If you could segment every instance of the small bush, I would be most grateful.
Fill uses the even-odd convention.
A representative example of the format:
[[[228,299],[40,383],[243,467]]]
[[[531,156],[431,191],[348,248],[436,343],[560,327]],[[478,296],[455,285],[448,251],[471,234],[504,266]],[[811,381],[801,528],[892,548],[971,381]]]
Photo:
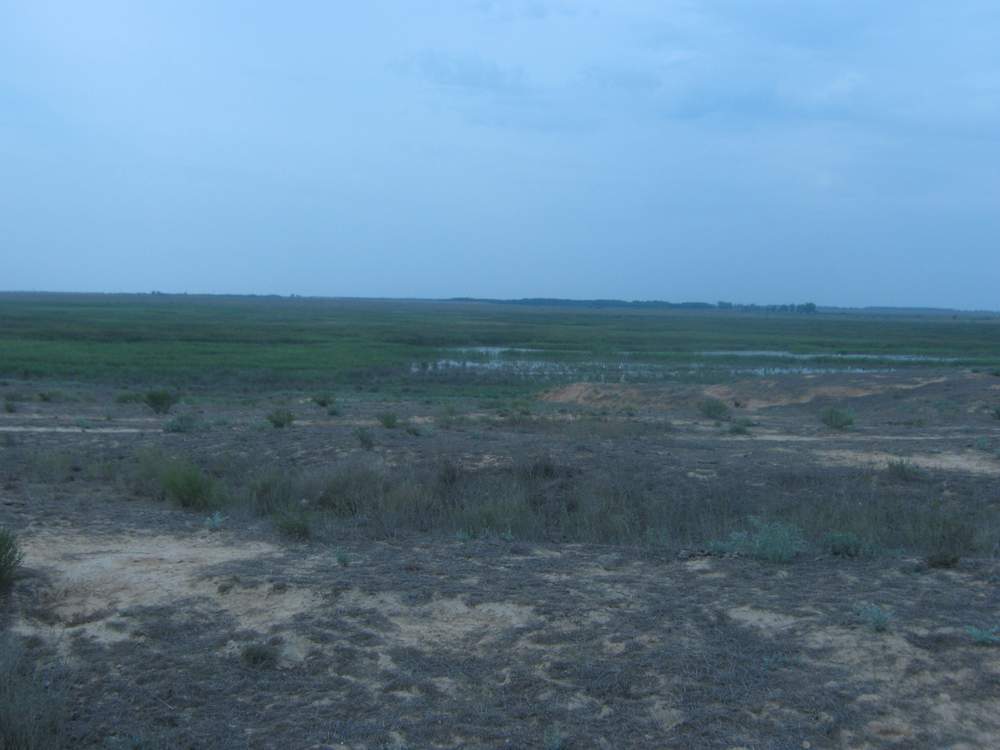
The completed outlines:
[[[294,414],[290,411],[286,409],[276,409],[266,416],[267,421],[275,428],[283,428],[291,426],[295,420]]]
[[[897,460],[890,460],[886,467],[886,473],[889,478],[901,482],[915,482],[925,480],[925,473],[911,462],[903,459]]]
[[[398,416],[393,413],[383,413],[378,416],[378,420],[382,426],[388,429],[395,429],[398,425]]]
[[[63,400],[63,394],[58,391],[44,391],[37,394],[39,401],[47,403],[57,402]]]
[[[17,411],[17,407],[15,402],[8,398],[4,400],[4,411],[9,414],[16,413]]]
[[[245,665],[256,668],[264,668],[274,666],[278,660],[278,651],[273,647],[266,644],[249,644],[242,649],[241,654],[241,660]]]
[[[176,394],[165,390],[151,390],[146,393],[143,398],[145,404],[156,414],[164,414],[169,413],[170,409],[178,402],[179,398]]]
[[[4,588],[12,582],[15,574],[23,559],[23,554],[17,542],[16,536],[8,530],[0,527],[0,589]]]
[[[708,398],[699,402],[698,407],[701,414],[707,418],[715,420],[723,420],[728,418],[729,414],[729,408],[725,403],[718,399],[712,398]]]
[[[160,476],[160,482],[163,493],[167,499],[183,508],[201,510],[209,508],[212,503],[214,491],[214,484],[211,478],[202,472],[198,467],[191,464],[178,462],[171,464],[164,468]]]
[[[335,401],[333,396],[326,394],[317,394],[312,397],[313,403],[322,408],[327,408],[333,405]]]
[[[1000,420],[1000,406],[996,406],[998,407],[994,407],[992,411],[992,415],[994,419]]]
[[[363,449],[367,451],[372,451],[375,446],[375,442],[374,437],[371,431],[365,428],[358,428],[353,432],[356,438]]]
[[[853,426],[854,422],[854,416],[849,412],[832,407],[824,410],[820,415],[820,419],[823,424],[832,429],[842,430]]]
[[[965,629],[967,634],[979,645],[990,646],[1000,646],[1000,626],[987,629],[980,628],[973,626],[967,626]]]
[[[757,517],[750,517],[752,530],[732,533],[727,541],[715,542],[710,546],[717,551],[734,553],[769,562],[791,562],[807,547],[801,531],[798,527],[776,521],[769,522]]]

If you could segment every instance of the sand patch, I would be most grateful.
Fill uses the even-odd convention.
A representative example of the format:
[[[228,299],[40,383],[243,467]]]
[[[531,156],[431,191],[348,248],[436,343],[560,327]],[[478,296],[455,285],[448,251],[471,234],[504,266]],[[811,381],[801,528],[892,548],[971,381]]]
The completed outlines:
[[[278,548],[261,543],[228,544],[217,536],[206,533],[182,537],[163,535],[139,537],[39,533],[22,539],[26,567],[39,569],[50,577],[49,586],[41,592],[32,616],[23,616],[14,623],[15,631],[57,640],[68,634],[82,634],[106,643],[130,637],[120,618],[122,612],[133,607],[155,606],[192,597],[211,597],[214,607],[230,613],[244,628],[265,629],[313,606],[312,595],[292,590],[274,596],[262,591],[234,591],[229,596],[219,593],[218,584],[203,579],[203,571],[210,566],[232,561],[254,558],[276,552]]]
[[[816,451],[816,455],[826,464],[842,466],[858,466],[883,469],[891,462],[904,460],[920,468],[928,469],[960,471],[970,473],[994,476],[1000,476],[1000,463],[995,458],[977,451],[958,452],[934,454],[917,454],[906,456],[900,456],[877,451],[855,451],[838,449]]]
[[[371,595],[355,591],[346,593],[338,600],[338,604],[376,611],[393,623],[395,630],[382,634],[386,639],[401,645],[424,649],[453,648],[468,648],[471,642],[485,644],[504,636],[511,630],[533,624],[537,620],[532,607],[505,602],[493,602],[470,607],[460,598],[441,598],[426,604],[414,606],[404,603],[398,594],[385,592]]]

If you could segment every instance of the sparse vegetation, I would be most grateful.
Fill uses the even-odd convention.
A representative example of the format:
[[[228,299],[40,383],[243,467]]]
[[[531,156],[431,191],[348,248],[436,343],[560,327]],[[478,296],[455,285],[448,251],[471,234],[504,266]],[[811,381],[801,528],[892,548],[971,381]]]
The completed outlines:
[[[23,554],[14,533],[0,526],[0,589],[9,586],[23,560]]]
[[[4,411],[9,414],[16,413],[17,411],[17,407],[16,402],[8,398],[5,398],[4,403]]]
[[[23,648],[8,636],[0,636],[0,747],[4,750],[49,750],[53,748],[66,746],[68,740],[63,731],[63,697],[54,681],[39,674],[31,660],[25,654]]]
[[[822,410],[820,415],[820,419],[823,424],[832,429],[839,430],[844,430],[849,428],[854,425],[855,420],[853,414],[847,411],[832,407]]]
[[[740,435],[744,436],[750,434],[750,429],[753,425],[752,421],[746,418],[742,418],[732,422],[729,427],[728,432],[732,435]]]
[[[143,398],[145,404],[156,414],[165,414],[169,413],[172,407],[178,402],[179,398],[177,394],[166,390],[151,390],[146,392]]]
[[[399,422],[398,417],[395,413],[390,412],[386,412],[378,415],[378,420],[382,426],[388,429],[393,429],[397,427]]]
[[[871,547],[864,542],[858,535],[850,532],[831,532],[823,537],[823,546],[832,556],[851,558],[866,556],[871,553]]]
[[[291,426],[295,420],[295,416],[289,409],[276,409],[266,416],[267,421],[275,428],[281,429]]]
[[[312,398],[313,403],[322,408],[331,408],[335,403],[335,399],[332,395],[326,394],[315,394]]]

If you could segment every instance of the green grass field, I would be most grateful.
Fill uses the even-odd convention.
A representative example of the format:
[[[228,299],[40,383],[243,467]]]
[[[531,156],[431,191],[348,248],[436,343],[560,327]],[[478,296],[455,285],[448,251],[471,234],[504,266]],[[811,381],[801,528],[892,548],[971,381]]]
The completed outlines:
[[[121,383],[162,383],[192,386],[229,380],[245,384],[300,385],[318,382],[406,382],[412,371],[441,359],[525,358],[548,363],[628,363],[661,366],[709,365],[697,371],[701,377],[716,377],[729,366],[779,366],[790,361],[767,354],[703,356],[704,351],[781,351],[822,356],[808,361],[809,366],[872,364],[866,359],[843,359],[843,354],[878,356],[914,355],[954,359],[947,364],[993,368],[1000,364],[1000,319],[823,314],[809,315],[672,310],[574,309],[499,305],[491,303],[167,295],[8,294],[0,294],[0,374],[7,377],[54,378]],[[454,352],[460,347],[509,347],[536,350],[529,353]],[[527,381],[499,367],[488,374],[493,383]],[[573,370],[548,370],[547,378],[573,377]],[[893,362],[895,368],[915,363]]]

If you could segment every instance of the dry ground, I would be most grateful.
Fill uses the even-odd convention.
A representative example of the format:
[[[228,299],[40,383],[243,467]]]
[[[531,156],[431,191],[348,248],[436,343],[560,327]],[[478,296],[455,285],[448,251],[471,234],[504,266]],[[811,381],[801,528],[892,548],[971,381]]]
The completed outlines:
[[[577,384],[548,391],[521,416],[470,400],[449,409],[417,399],[386,404],[377,395],[343,393],[337,417],[308,402],[308,394],[202,396],[174,412],[197,412],[202,429],[174,434],[140,405],[114,403],[115,390],[63,385],[57,398],[16,402],[15,412],[0,414],[0,525],[17,531],[25,552],[25,568],[3,601],[3,626],[23,643],[50,683],[65,694],[64,745],[72,747],[319,748],[1000,748],[1000,647],[977,644],[965,628],[1000,626],[1000,537],[952,569],[931,569],[906,552],[848,561],[813,548],[792,564],[768,563],[691,548],[604,545],[407,532],[381,540],[329,522],[304,544],[281,539],[267,520],[235,513],[210,526],[204,514],[175,509],[123,479],[124,468],[142,448],[193,457],[206,466],[272,464],[296,471],[364,454],[353,431],[366,425],[377,439],[370,457],[391,467],[427,464],[448,455],[471,472],[488,472],[542,451],[565,470],[594,477],[626,468],[671,492],[737,491],[762,501],[779,492],[819,509],[827,492],[846,487],[999,506],[1000,424],[991,413],[1000,400],[1000,379],[971,372],[907,373],[757,380],[712,387]],[[697,404],[708,395],[754,423],[745,436],[701,416]],[[886,464],[902,457],[927,474],[918,484],[899,487],[883,477]],[[856,413],[856,428],[839,433],[822,426],[816,414],[830,404]],[[286,403],[299,417],[288,430],[271,429],[262,418],[277,403]],[[381,428],[376,415],[391,410],[417,430]],[[42,391],[37,384],[8,383],[8,392]]]

